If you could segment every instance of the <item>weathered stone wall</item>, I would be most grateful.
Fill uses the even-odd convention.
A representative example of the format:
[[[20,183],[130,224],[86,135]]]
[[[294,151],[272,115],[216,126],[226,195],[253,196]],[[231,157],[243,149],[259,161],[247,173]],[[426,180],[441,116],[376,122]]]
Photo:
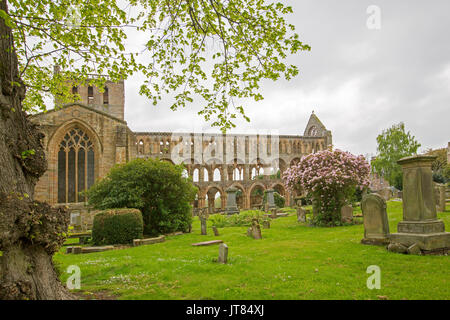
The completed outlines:
[[[57,204],[57,171],[59,146],[65,134],[74,127],[78,127],[87,133],[94,145],[95,159],[95,180],[105,176],[115,163],[128,161],[135,156],[135,150],[134,136],[127,126],[126,122],[101,112],[79,104],[65,107],[57,111],[52,111],[36,115],[32,117],[32,121],[40,123],[41,127],[41,131],[45,134],[44,145],[48,162],[48,169],[46,173],[39,181],[35,190],[35,197],[37,200],[46,201],[52,204]]]

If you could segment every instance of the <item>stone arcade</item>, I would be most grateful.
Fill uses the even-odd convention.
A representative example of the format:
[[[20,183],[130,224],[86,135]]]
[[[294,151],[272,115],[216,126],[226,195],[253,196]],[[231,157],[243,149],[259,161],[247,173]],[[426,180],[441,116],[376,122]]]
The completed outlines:
[[[281,135],[272,141],[272,137],[264,134],[235,134],[231,135],[192,133],[174,134],[170,132],[132,132],[124,120],[124,82],[115,83],[106,81],[105,92],[101,93],[98,88],[85,86],[73,87],[73,92],[80,94],[80,101],[65,105],[54,103],[61,107],[31,116],[33,122],[40,124],[41,130],[45,135],[43,142],[48,161],[48,169],[45,175],[40,178],[35,190],[35,198],[53,205],[68,205],[71,211],[73,222],[81,220],[84,228],[91,223],[94,212],[90,212],[79,192],[87,189],[97,180],[105,176],[115,164],[129,161],[136,158],[158,158],[164,161],[185,163],[186,169],[185,174],[191,176],[195,184],[199,189],[193,208],[208,208],[208,212],[224,211],[227,203],[227,190],[231,188],[236,189],[236,201],[238,209],[247,209],[260,206],[265,191],[272,189],[284,196],[288,205],[292,205],[294,195],[289,194],[276,174],[278,170],[282,173],[287,167],[299,161],[302,156],[328,148],[332,142],[331,132],[327,130],[314,113],[310,117],[303,136],[297,135]],[[178,155],[198,144],[204,150],[212,150],[207,161],[193,157],[174,160],[173,154]],[[262,154],[271,154],[277,153],[276,162],[266,163]],[[220,207],[216,207],[217,194],[220,194]],[[225,161],[216,160],[215,154],[220,154]],[[262,150],[263,141],[267,146],[267,150]]]

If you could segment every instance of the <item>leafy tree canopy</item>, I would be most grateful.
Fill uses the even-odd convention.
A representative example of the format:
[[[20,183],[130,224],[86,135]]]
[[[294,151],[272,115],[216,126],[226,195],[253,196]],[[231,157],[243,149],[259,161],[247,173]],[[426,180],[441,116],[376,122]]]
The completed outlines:
[[[176,110],[197,98],[203,99],[203,107],[199,114],[223,130],[234,127],[233,120],[239,114],[249,121],[242,107],[233,103],[241,98],[252,98],[257,101],[263,98],[259,90],[262,78],[276,80],[282,76],[288,80],[298,74],[298,67],[284,63],[287,55],[310,49],[308,45],[301,43],[293,25],[286,22],[284,16],[292,12],[292,8],[279,2],[255,0],[129,0],[8,0],[8,11],[0,10],[0,15],[11,28],[13,33],[13,44],[19,59],[20,75],[28,90],[24,104],[27,110],[46,109],[44,97],[58,97],[59,101],[68,103],[80,97],[71,93],[67,80],[76,85],[95,85],[102,89],[106,80],[118,81],[136,73],[142,74],[144,79],[139,91],[156,105],[164,93],[173,97],[171,109]],[[134,52],[127,50],[127,40],[130,35],[143,40],[144,45]],[[60,72],[53,76],[54,65],[60,66]]]
[[[405,133],[405,125],[401,121],[401,123],[394,125],[388,129],[382,131],[382,132],[377,138],[378,145],[377,150],[378,153],[375,160],[372,163],[372,167],[387,180],[390,184],[398,189],[402,190],[402,171],[401,166],[397,164],[397,161],[402,158],[416,154],[418,149],[421,145],[409,131]]]

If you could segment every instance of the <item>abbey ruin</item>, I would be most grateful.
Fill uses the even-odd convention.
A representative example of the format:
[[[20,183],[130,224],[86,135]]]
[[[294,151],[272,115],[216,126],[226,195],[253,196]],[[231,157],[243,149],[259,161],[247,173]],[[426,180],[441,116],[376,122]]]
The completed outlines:
[[[40,125],[45,135],[43,141],[48,160],[48,170],[40,180],[35,191],[35,198],[56,205],[67,205],[73,210],[86,210],[85,199],[78,192],[88,189],[97,179],[103,178],[116,163],[121,163],[137,158],[155,158],[177,164],[182,163],[186,166],[185,174],[190,177],[199,190],[193,207],[202,208],[209,207],[211,212],[225,209],[227,188],[233,187],[239,189],[238,206],[243,210],[260,204],[263,190],[273,189],[285,198],[288,205],[293,205],[293,196],[284,187],[280,178],[284,170],[307,154],[326,149],[332,142],[332,135],[313,112],[302,135],[275,135],[270,133],[240,134],[220,134],[177,132],[132,132],[124,120],[125,99],[124,94],[124,81],[117,83],[107,82],[103,93],[91,86],[74,87],[72,92],[80,94],[81,100],[49,111],[31,116],[32,120]]]

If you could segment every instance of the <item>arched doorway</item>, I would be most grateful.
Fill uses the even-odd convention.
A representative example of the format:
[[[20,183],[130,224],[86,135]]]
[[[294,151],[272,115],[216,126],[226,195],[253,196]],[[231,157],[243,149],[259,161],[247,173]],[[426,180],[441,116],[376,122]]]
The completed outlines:
[[[265,189],[263,185],[259,184],[256,184],[252,186],[249,193],[250,201],[249,201],[251,209],[255,207],[260,207],[263,205],[263,201],[264,193]]]
[[[210,187],[206,193],[206,201],[208,208],[208,212],[211,213],[215,213],[224,211],[224,196],[222,190],[214,186]]]

